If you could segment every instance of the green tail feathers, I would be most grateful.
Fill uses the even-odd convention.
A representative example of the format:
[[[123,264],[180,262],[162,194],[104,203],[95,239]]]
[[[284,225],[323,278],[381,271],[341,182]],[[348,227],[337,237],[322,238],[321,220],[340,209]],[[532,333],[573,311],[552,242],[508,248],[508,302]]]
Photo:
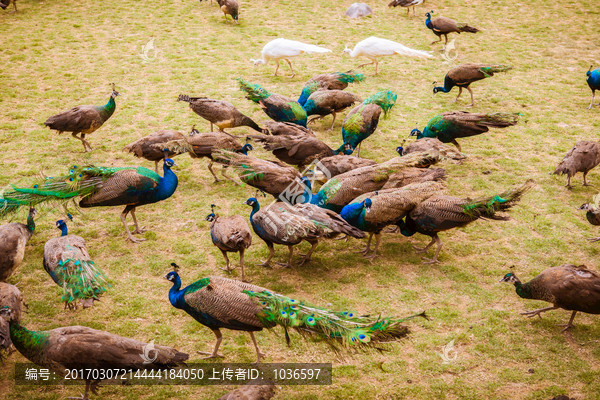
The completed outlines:
[[[247,94],[247,98],[257,103],[262,99],[265,99],[271,95],[269,92],[257,84],[253,84],[241,78],[237,78],[241,90]]]
[[[58,283],[63,289],[62,301],[69,305],[75,303],[79,300],[95,299],[106,290],[111,285],[107,283],[107,279],[102,271],[95,267],[94,262],[90,260],[68,259],[59,261],[58,267],[54,271]]]
[[[339,77],[338,80],[342,82],[347,83],[362,82],[365,78],[364,74],[360,73],[354,73],[353,71],[349,71],[345,73],[339,73]]]
[[[519,117],[523,114],[517,113],[509,113],[498,112],[494,113],[487,113],[481,123],[488,126],[497,127],[504,127],[511,126],[517,124]]]
[[[533,187],[533,180],[529,180],[522,185],[508,190],[500,194],[485,198],[469,202],[462,206],[465,214],[474,219],[481,218],[486,218],[502,220],[507,219],[506,217],[494,215],[496,212],[508,210],[516,204],[526,192]]]
[[[481,67],[480,70],[483,73],[488,76],[492,76],[495,73],[500,72],[504,72],[512,69],[513,67],[509,65],[504,65],[501,64],[497,65],[490,65]]]
[[[418,316],[426,317],[424,313],[404,318],[386,318],[370,316],[360,316],[350,312],[335,312],[320,308],[277,294],[266,291],[260,292],[244,291],[248,296],[257,300],[262,307],[262,312],[258,314],[258,318],[267,326],[280,325],[286,329],[286,339],[290,340],[287,334],[287,328],[296,329],[299,333],[311,335],[326,341],[332,345],[340,343],[344,346],[355,346],[366,345],[400,338],[405,336],[409,333],[409,329],[401,323]]]
[[[397,94],[389,90],[385,90],[377,93],[367,98],[363,102],[363,104],[371,104],[371,103],[379,105],[382,109],[385,115],[387,116],[388,111],[396,104]]]

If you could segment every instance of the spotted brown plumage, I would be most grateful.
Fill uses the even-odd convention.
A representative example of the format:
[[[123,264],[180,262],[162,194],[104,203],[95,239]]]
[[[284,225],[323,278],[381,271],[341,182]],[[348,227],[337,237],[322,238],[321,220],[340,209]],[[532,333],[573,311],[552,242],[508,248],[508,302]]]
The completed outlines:
[[[395,225],[420,203],[434,195],[444,191],[445,187],[443,182],[426,181],[417,183],[408,184],[402,187],[383,189],[358,196],[342,209],[340,215],[352,225],[370,234],[366,248],[362,253],[367,256],[370,251],[370,247],[372,236],[376,236],[376,242],[371,259],[377,257],[381,239],[381,232],[386,226]]]
[[[318,90],[343,90],[348,87],[349,83],[361,82],[366,78],[363,74],[352,71],[348,71],[346,72],[336,72],[320,74],[313,77],[306,82],[303,88],[300,96],[298,100],[298,103],[303,106],[312,93]]]
[[[599,164],[600,164],[600,143],[593,141],[578,141],[574,147],[565,155],[563,159],[558,165],[553,173],[556,175],[567,175],[567,183],[566,187],[571,188],[570,179],[578,172],[583,172],[583,185],[586,186],[588,185],[586,178],[588,172]]]
[[[81,369],[119,369],[136,371],[141,370],[158,370],[171,369],[182,365],[189,358],[188,354],[180,352],[173,348],[152,343],[148,343],[83,326],[75,326],[61,327],[45,331],[31,331],[13,320],[10,324],[10,334],[12,342],[19,352],[30,361],[43,368],[47,368],[61,376],[66,375],[66,370]],[[85,393],[80,399],[87,400],[90,389],[93,394],[98,394],[100,380],[88,379],[86,383]]]
[[[362,99],[354,94],[343,90],[319,90],[311,94],[303,106],[307,113],[307,116],[314,116],[308,119],[307,124],[323,118],[328,115],[331,114],[333,118],[329,130],[332,130],[336,119],[336,113],[340,112],[358,102],[362,102]]]
[[[448,34],[455,32],[459,34],[462,32],[475,33],[479,32],[478,28],[472,27],[465,23],[459,23],[449,18],[445,17],[441,17],[431,18],[431,13],[427,12],[426,14],[426,19],[425,23],[427,27],[432,30],[439,40],[433,42],[430,44],[441,42],[441,36],[443,35],[445,38],[445,45],[448,41]]]
[[[395,149],[401,156],[416,152],[436,151],[445,159],[449,159],[455,161],[459,164],[466,158],[466,155],[445,144],[436,138],[430,138],[424,137],[405,146],[400,146]]]
[[[90,134],[98,129],[111,117],[116,108],[115,97],[120,94],[115,90],[113,83],[113,90],[107,104],[103,106],[84,105],[75,107],[62,113],[50,117],[43,123],[50,128],[50,129],[58,131],[59,135],[64,132],[71,132],[72,136],[81,141],[84,147],[84,151],[92,150],[91,146],[85,138],[85,134]]]
[[[205,219],[210,222],[210,233],[213,244],[221,251],[226,262],[225,270],[229,272],[233,270],[226,252],[239,252],[240,256],[240,265],[242,281],[245,281],[244,268],[244,253],[246,249],[250,247],[252,240],[250,229],[244,217],[240,215],[226,216],[221,216],[214,213],[214,206],[212,211]]]
[[[242,113],[229,102],[201,97],[191,97],[187,95],[179,95],[178,101],[188,102],[191,109],[197,114],[210,122],[212,132],[214,123],[222,132],[226,129],[243,126],[247,126],[261,133],[262,129],[251,119]]]
[[[275,136],[283,135],[292,136],[316,136],[314,132],[309,129],[293,123],[288,122],[268,121],[264,123],[266,128],[264,133],[268,133]]]
[[[479,219],[508,220],[507,216],[497,214],[497,212],[506,211],[513,207],[533,185],[533,181],[529,180],[524,184],[506,191],[500,194],[475,200],[456,197],[443,194],[434,195],[414,207],[406,217],[404,221],[399,221],[398,225],[403,236],[411,236],[418,232],[431,237],[431,242],[423,249],[414,248],[419,252],[426,252],[434,244],[438,244],[433,259],[425,259],[427,264],[439,262],[437,257],[443,245],[437,233],[464,226]]]
[[[314,136],[308,135],[297,136],[285,135],[277,135],[279,136],[251,134],[247,137],[261,144],[267,151],[271,151],[278,159],[288,164],[297,166],[303,168],[312,162],[319,159],[333,155],[334,151],[325,143]]]
[[[377,164],[375,161],[367,159],[349,155],[337,154],[339,155],[333,155],[328,157],[320,158],[316,168],[321,171],[325,178],[324,181],[334,176],[365,166],[371,166]]]
[[[407,11],[407,17],[410,17],[410,8],[412,5],[413,11],[413,16],[417,15],[416,14],[416,5],[422,4],[424,0],[392,0],[388,5],[388,7],[396,7],[398,6],[405,7]]]
[[[206,157],[210,160],[207,167],[215,179],[215,182],[220,182],[213,169],[214,153],[219,150],[225,150],[246,155],[248,151],[253,149],[251,145],[241,143],[233,136],[223,131],[209,132],[201,133],[193,129],[190,135],[181,139],[153,145],[157,149],[167,149],[175,154],[182,154],[187,152],[192,158],[202,158]],[[220,170],[223,177],[234,182],[226,173],[226,165]]]
[[[567,264],[547,269],[528,282],[522,283],[514,273],[508,273],[500,281],[513,283],[517,293],[521,298],[546,301],[553,304],[553,306],[522,313],[530,318],[550,310],[561,308],[572,312],[569,322],[565,325],[564,331],[572,327],[576,312],[582,312],[592,314],[600,314],[600,274],[584,265],[575,265]]]
[[[184,139],[184,135],[178,131],[172,130],[159,130],[152,134],[139,139],[123,148],[123,151],[131,153],[137,157],[156,162],[155,163],[155,172],[158,172],[158,163],[166,157],[168,158],[177,154],[175,152],[168,150],[166,152],[162,149],[153,145],[164,143],[171,141]]]
[[[262,191],[270,194],[277,198],[284,192],[288,192],[293,197],[303,194],[304,189],[302,185],[296,184],[300,181],[301,175],[295,168],[278,161],[269,161],[245,155],[223,150],[216,151],[215,161],[228,165],[234,168],[240,177],[241,181]]]
[[[363,232],[347,223],[340,215],[330,210],[324,209],[311,204],[297,204],[293,205],[287,202],[277,202],[261,208],[257,198],[250,198],[244,203],[252,207],[250,222],[256,234],[266,243],[270,253],[268,259],[261,264],[270,268],[270,262],[274,255],[274,244],[287,245],[289,252],[287,263],[278,263],[285,267],[292,267],[293,247],[303,241],[309,242],[313,246],[298,265],[302,265],[310,260],[311,255],[318,244],[319,238],[332,238],[341,233],[357,238],[361,238],[365,236]]]
[[[35,209],[31,208],[28,215],[27,225],[20,223],[11,223],[0,226],[0,281],[6,281],[12,274],[15,270],[22,262],[24,258],[26,244],[34,233],[35,227],[34,218],[36,214]]]
[[[471,103],[469,107],[474,106],[474,100],[473,93],[469,85],[474,82],[490,77],[499,72],[504,72],[512,69],[512,66],[506,65],[478,64],[469,63],[455,66],[445,75],[443,87],[438,86],[433,89],[434,94],[439,92],[448,93],[454,86],[458,86],[459,90],[456,100],[459,98],[462,93],[463,88],[466,88],[469,92],[471,96]]]

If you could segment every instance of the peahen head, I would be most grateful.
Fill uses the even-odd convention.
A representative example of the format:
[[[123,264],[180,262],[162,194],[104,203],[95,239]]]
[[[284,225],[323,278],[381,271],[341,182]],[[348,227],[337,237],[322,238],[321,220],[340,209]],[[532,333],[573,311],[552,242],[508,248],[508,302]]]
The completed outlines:
[[[345,47],[343,51],[343,54],[347,54],[346,53],[350,54],[352,53],[352,49],[350,49],[346,44]]]
[[[520,283],[520,281],[516,276],[514,273],[507,273],[500,281],[500,282],[517,283],[517,282]]]
[[[416,139],[421,139],[423,136],[421,131],[415,128],[411,131],[409,136],[415,136],[418,138]]]
[[[112,88],[111,98],[113,98],[113,99],[121,94],[118,93],[120,92],[117,92],[115,88],[115,84],[113,83],[111,84]]]
[[[396,152],[401,156],[405,155],[404,154],[404,148],[402,146],[398,146],[396,149]]]

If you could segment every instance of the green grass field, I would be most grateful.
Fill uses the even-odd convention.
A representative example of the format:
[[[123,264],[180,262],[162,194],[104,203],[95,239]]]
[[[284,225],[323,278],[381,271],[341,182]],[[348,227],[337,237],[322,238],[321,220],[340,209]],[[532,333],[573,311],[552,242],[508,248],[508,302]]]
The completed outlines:
[[[348,20],[343,13],[351,1],[241,1],[240,26],[225,22],[218,6],[191,0],[166,1],[124,0],[117,2],[18,0],[18,13],[0,12],[0,145],[1,157],[0,188],[12,183],[28,185],[42,174],[56,176],[73,165],[142,166],[153,168],[153,164],[120,151],[127,144],[160,128],[208,130],[208,124],[176,99],[178,94],[201,95],[229,101],[259,122],[268,118],[257,106],[244,98],[234,79],[240,76],[283,95],[297,97],[305,81],[318,73],[348,70],[366,61],[342,55],[342,49],[372,35],[388,38],[413,48],[436,51],[436,58],[425,60],[396,56],[382,59],[379,75],[373,77],[373,67],[363,68],[368,79],[347,89],[363,97],[388,87],[398,93],[398,103],[376,133],[365,142],[360,155],[382,162],[396,155],[394,150],[415,127],[423,128],[429,119],[440,112],[466,109],[468,94],[453,104],[456,93],[432,95],[432,81],[440,82],[453,64],[442,60],[432,32],[425,27],[423,14],[429,10],[481,28],[482,33],[455,35],[459,62],[511,63],[515,69],[472,85],[477,103],[474,111],[522,112],[519,125],[459,141],[469,157],[463,165],[447,164],[449,193],[466,197],[496,194],[531,177],[537,184],[505,222],[478,221],[467,227],[440,234],[444,244],[439,265],[423,265],[411,246],[426,244],[430,238],[417,235],[409,239],[397,234],[383,235],[382,256],[371,263],[353,252],[365,244],[356,240],[321,242],[311,263],[300,268],[268,270],[254,265],[269,253],[257,235],[247,254],[247,274],[257,284],[287,295],[332,308],[403,316],[426,309],[432,320],[410,321],[411,335],[382,353],[372,351],[335,356],[324,344],[309,343],[294,333],[289,349],[279,329],[256,335],[268,362],[333,362],[334,385],[279,388],[277,399],[549,399],[560,393],[579,399],[599,399],[600,324],[597,317],[579,314],[571,331],[563,334],[557,324],[568,322],[568,311],[548,312],[543,319],[528,319],[518,314],[546,304],[518,298],[512,286],[497,282],[511,267],[522,280],[528,280],[546,268],[570,262],[597,268],[600,247],[585,240],[598,234],[577,208],[598,192],[599,170],[589,173],[591,187],[582,187],[579,175],[572,191],[564,187],[566,179],[548,175],[578,139],[596,139],[600,125],[600,108],[588,109],[590,91],[584,79],[590,64],[599,65],[600,15],[595,1],[430,1],[417,8],[417,17],[408,20],[404,9],[388,9],[387,1],[369,2],[376,14],[361,20]],[[212,203],[220,204],[219,213],[249,215],[250,209],[241,203],[255,193],[252,188],[213,182],[205,162],[184,155],[177,158],[180,187],[171,199],[137,209],[140,223],[149,228],[141,245],[127,242],[119,219],[120,207],[88,210],[76,215],[69,232],[84,236],[94,261],[108,275],[113,286],[91,310],[64,311],[59,289],[42,269],[43,243],[59,234],[53,223],[64,216],[58,210],[41,212],[23,264],[8,281],[19,286],[29,307],[22,320],[29,329],[43,330],[67,325],[83,325],[178,348],[196,360],[215,343],[211,331],[168,303],[169,282],[163,279],[172,261],[179,263],[184,285],[210,274],[224,275],[222,254],[211,244],[208,223],[204,221]],[[120,93],[115,114],[101,129],[87,137],[96,150],[83,154],[81,142],[43,127],[46,117],[80,104],[105,104],[113,81]],[[273,77],[274,65],[254,67],[248,59],[258,57],[263,44],[279,36],[329,47],[332,53],[293,59],[297,75]],[[98,399],[216,399],[232,386],[105,386]],[[12,365],[26,360],[16,352],[0,367],[1,399],[59,399],[80,394],[82,387],[14,386]],[[229,362],[253,362],[255,354],[248,334],[224,330],[223,352]],[[326,132],[330,117],[313,125],[319,137],[333,147],[341,143],[341,117],[332,132]],[[454,339],[453,361],[443,364],[442,348]],[[153,38],[155,49],[143,55],[142,48]],[[285,258],[288,249],[277,247],[276,258]],[[273,157],[256,146],[254,156]]]

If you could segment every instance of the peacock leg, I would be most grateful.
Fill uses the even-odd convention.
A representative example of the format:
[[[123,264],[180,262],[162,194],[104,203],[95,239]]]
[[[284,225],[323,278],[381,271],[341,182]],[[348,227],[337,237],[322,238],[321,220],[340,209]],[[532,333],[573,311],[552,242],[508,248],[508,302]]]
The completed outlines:
[[[214,127],[213,129],[213,124],[214,123],[210,122],[210,128],[212,133],[213,131]]]
[[[318,240],[310,244],[312,245],[310,249],[299,264],[298,266],[302,266],[303,265],[307,262],[310,261],[311,256],[318,244]]]
[[[275,71],[274,76],[277,76],[277,73],[280,65],[280,61],[278,60],[276,60],[276,67]]]
[[[141,234],[145,232],[146,231],[145,227],[140,228],[138,224],[137,219],[135,213],[135,207],[133,207],[133,208],[130,213],[131,213],[132,217],[133,220],[135,225],[135,230],[131,233],[134,234]]]
[[[375,64],[376,60],[375,62],[375,59],[372,59],[371,62],[362,64],[356,67],[356,68],[360,68],[365,66]]]
[[[246,250],[242,249],[239,251],[240,255],[240,259],[241,277],[243,282],[251,282],[251,280],[249,280],[245,279],[244,268],[244,255],[245,251]]]
[[[215,183],[220,182],[220,181],[217,177],[212,168],[213,164],[213,161],[211,160],[208,165],[208,168],[211,173],[215,179]]]
[[[259,348],[257,341],[255,337],[254,332],[250,331],[249,332],[249,333],[255,347],[256,352],[257,356],[257,360],[256,363],[260,363],[261,359],[267,355],[263,353],[262,353]]]
[[[333,118],[332,123],[329,129],[327,130],[331,131],[333,130],[335,121],[336,119],[336,113],[335,111],[331,111],[333,112],[331,113]]]
[[[462,93],[463,88],[461,87],[459,87],[459,91],[457,96],[455,100],[455,102],[457,102]]]
[[[418,253],[423,253],[427,251],[435,242],[435,240],[433,236],[432,236],[429,244],[422,248],[420,248],[416,246],[413,245],[413,249]]]
[[[263,266],[268,268],[272,268],[272,265],[271,267],[270,262],[274,255],[274,248],[272,244],[267,243],[268,248],[270,253],[269,254],[268,259],[263,262],[257,265]]]
[[[158,165],[159,161],[155,161],[155,172],[158,173]]]
[[[585,171],[583,174],[583,186],[591,186],[587,183],[586,179],[586,176],[589,171]]]
[[[360,151],[362,142],[358,144],[357,157],[360,157]]]
[[[560,332],[564,332],[572,327],[573,327],[573,321],[577,312],[578,311],[573,311],[570,319],[568,323],[569,324],[564,325],[560,325],[560,326],[564,326],[564,329]]]
[[[595,237],[597,238],[594,238],[586,239],[591,242],[595,242],[600,241],[600,237]]]
[[[441,42],[442,38],[441,39],[441,35],[438,35],[438,40],[436,41],[431,42],[431,45]]]
[[[379,61],[375,60],[375,75],[379,74],[378,73],[378,62]]]
[[[226,262],[226,267],[224,268],[219,268],[222,270],[229,272],[233,271],[235,268],[236,267],[231,268],[231,266],[230,261],[227,255],[227,252],[223,250],[221,250],[221,251]]]
[[[559,307],[552,306],[550,307],[549,307],[538,309],[531,311],[521,313],[521,315],[524,315],[528,317],[529,318],[531,318],[535,316],[540,316],[541,319],[541,313],[552,310],[556,309]]]
[[[447,34],[444,34],[445,40],[444,47],[448,42],[448,38]],[[440,40],[441,42],[441,38],[440,36]]]
[[[593,90],[592,93],[592,97],[589,107],[588,105],[588,109],[591,109],[593,107],[593,103],[595,95],[595,90]]]
[[[85,134],[83,133],[81,134],[80,134],[82,142],[84,143],[84,147],[85,149],[86,145],[90,152],[91,151],[93,150],[90,144],[86,139],[85,141]],[[87,153],[87,150],[86,151]]]
[[[312,116],[308,119],[307,124],[309,124],[315,121],[323,118],[323,116],[319,115],[314,115],[316,116]]]
[[[79,400],[89,400],[89,390],[91,382],[86,380],[86,384],[84,394],[83,394],[79,397],[69,397],[66,399]]]
[[[469,92],[471,96],[471,104],[466,107],[473,107],[474,105],[474,98],[473,93],[471,88],[467,86],[466,88]]]
[[[222,341],[222,335],[219,329],[214,329],[212,330],[215,335],[217,339],[214,349],[212,353],[198,351],[199,354],[204,354],[209,356],[201,358],[202,359],[221,358],[225,357],[223,355],[219,354],[218,355],[218,350]]]
[[[370,246],[373,234],[374,233],[369,233],[369,236],[366,248],[363,250],[358,251],[358,253],[360,253],[364,255],[368,254],[370,251]]]
[[[407,7],[407,17],[410,18],[410,7]],[[414,11],[414,6],[413,8],[413,13]]]
[[[572,187],[570,183],[570,179],[571,177],[569,174],[567,178],[567,182],[566,186],[568,189],[572,189]]]
[[[280,263],[278,262],[277,264],[285,268],[292,268],[293,264],[292,265],[293,249],[293,245],[288,245],[289,254],[287,263]]]
[[[228,167],[227,165],[223,165],[221,171],[221,175],[235,184],[239,186],[241,186],[241,183],[237,182],[236,180],[229,176],[224,172],[226,172]]]
[[[82,137],[77,136],[77,132],[72,132],[72,136],[77,139],[81,141],[84,148],[84,152],[88,152],[84,139],[80,138]]]
[[[432,259],[428,259],[424,257],[422,259],[425,261],[424,264],[430,264],[439,263],[438,256],[440,251],[443,246],[443,245],[437,234],[433,237],[433,240],[437,243],[437,247],[438,246]]]
[[[461,152],[461,148],[459,143],[454,139],[452,139],[451,142],[453,144],[457,147],[458,151]]]
[[[291,62],[287,59],[284,60],[289,64],[287,65],[289,65],[292,72],[291,78],[292,76],[292,79],[295,75],[295,73],[292,66]]]
[[[135,207],[128,205],[124,210],[121,215],[121,220],[124,226],[129,239],[134,243],[138,243],[145,240],[146,239],[142,239],[134,238],[129,229],[126,222],[126,218],[127,214]]]
[[[376,233],[375,235],[376,241],[374,249],[373,254],[369,256],[365,256],[365,258],[372,260],[371,261],[375,258],[379,256],[377,252],[380,245],[381,237],[381,233]]]

